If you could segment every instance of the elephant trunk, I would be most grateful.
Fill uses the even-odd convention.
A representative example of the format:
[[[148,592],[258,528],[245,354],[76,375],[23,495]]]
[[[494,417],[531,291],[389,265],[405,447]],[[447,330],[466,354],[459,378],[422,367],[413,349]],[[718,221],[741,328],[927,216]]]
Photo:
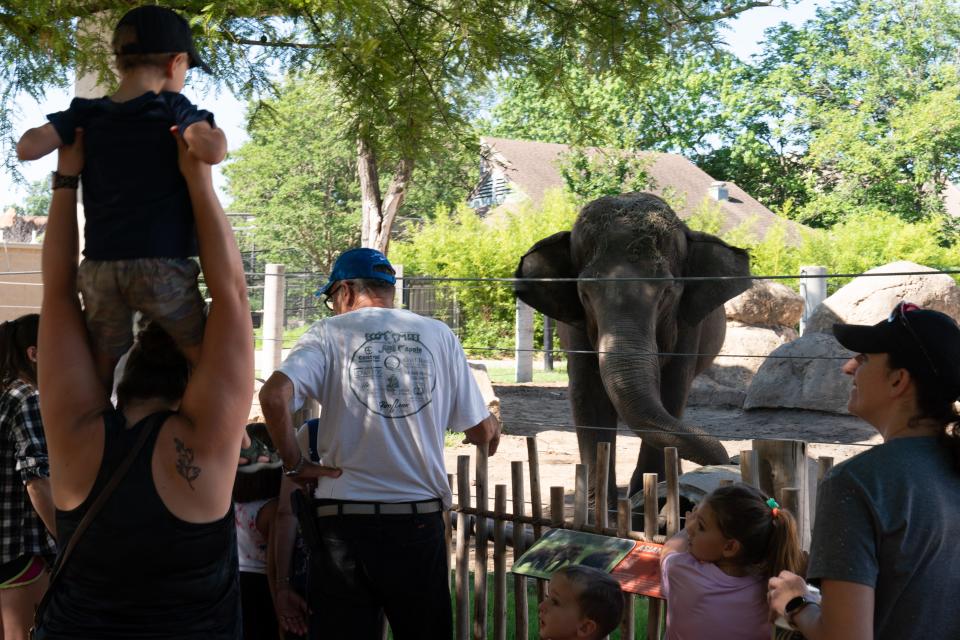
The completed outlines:
[[[598,333],[601,337],[598,344],[600,372],[605,388],[621,419],[646,442],[657,448],[676,447],[680,456],[702,465],[727,463],[730,459],[725,449],[716,438],[707,434],[699,427],[685,423],[672,416],[663,406],[660,395],[660,375],[661,361],[653,331],[633,326],[616,326],[600,327]]]

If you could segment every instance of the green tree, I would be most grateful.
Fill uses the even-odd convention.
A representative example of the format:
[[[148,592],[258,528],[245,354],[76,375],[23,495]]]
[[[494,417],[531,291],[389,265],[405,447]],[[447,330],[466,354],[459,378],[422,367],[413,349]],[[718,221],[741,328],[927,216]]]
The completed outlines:
[[[795,218],[813,226],[829,227],[860,212],[883,211],[909,221],[926,220],[942,212],[942,193],[947,181],[960,175],[960,6],[950,0],[845,0],[818,11],[816,18],[800,27],[782,26],[772,32],[770,42],[759,64],[767,85],[783,95],[794,134],[792,145],[806,166],[810,200],[795,208]]]
[[[328,0],[235,0],[229,3],[204,0],[180,0],[173,7],[190,16],[220,80],[248,98],[271,88],[271,73],[295,68],[318,70],[338,90],[355,144],[363,217],[361,233],[364,244],[387,249],[392,224],[404,199],[416,165],[439,151],[472,139],[466,126],[474,112],[477,98],[496,70],[529,68],[542,85],[551,85],[564,70],[574,66],[596,71],[614,69],[637,82],[649,70],[644,62],[670,46],[712,38],[718,22],[751,8],[772,4],[774,0],[709,0],[666,2],[651,0],[557,0],[547,3],[536,0],[480,0],[476,2],[401,0],[357,0],[347,3]],[[128,0],[13,0],[0,6],[0,50],[8,63],[0,67],[0,132],[9,135],[8,107],[21,90],[39,96],[46,86],[65,84],[69,69],[96,70],[109,79],[110,55],[100,34],[109,33],[119,16],[131,6]],[[382,189],[381,172],[390,176]]]
[[[554,87],[543,87],[531,73],[505,77],[497,84],[502,98],[492,109],[488,129],[496,136],[638,151],[660,151],[685,155],[719,180],[734,181],[766,205],[777,210],[789,202],[806,201],[805,185],[800,176],[801,167],[787,147],[790,132],[784,124],[782,98],[774,88],[759,90],[763,78],[755,68],[738,60],[730,53],[697,44],[672,50],[647,63],[656,82],[638,83],[613,72],[598,74],[579,68],[570,68]]]
[[[339,252],[359,243],[361,194],[357,176],[356,150],[350,134],[350,119],[338,94],[324,79],[313,74],[289,77],[278,89],[276,97],[252,104],[248,114],[249,141],[233,154],[225,169],[229,193],[234,197],[231,209],[257,215],[252,238],[269,259],[283,262],[290,269],[312,269],[327,273]],[[477,178],[476,151],[471,156],[447,152],[424,161],[416,177],[410,183],[405,209],[414,223],[431,217],[438,206],[449,207],[461,201]]]
[[[37,180],[27,185],[27,193],[22,203],[15,203],[8,205],[4,209],[11,207],[16,210],[18,215],[27,216],[44,216],[48,215],[51,195],[49,182],[44,180]]]

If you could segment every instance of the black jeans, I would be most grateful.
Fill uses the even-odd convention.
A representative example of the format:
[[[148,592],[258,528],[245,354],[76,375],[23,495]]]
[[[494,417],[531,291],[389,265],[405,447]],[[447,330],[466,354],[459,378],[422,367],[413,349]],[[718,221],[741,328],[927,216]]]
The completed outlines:
[[[310,602],[313,612],[309,637],[327,640],[380,640],[382,615],[386,614],[395,640],[450,640],[452,633],[452,615],[448,582],[447,554],[442,515],[437,513],[406,515],[340,515],[315,518],[317,541],[311,548]]]

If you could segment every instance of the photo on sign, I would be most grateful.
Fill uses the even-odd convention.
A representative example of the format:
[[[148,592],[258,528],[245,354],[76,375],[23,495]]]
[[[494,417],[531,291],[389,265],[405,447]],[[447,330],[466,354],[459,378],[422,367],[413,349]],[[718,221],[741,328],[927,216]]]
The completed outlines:
[[[516,574],[545,579],[549,579],[556,570],[569,565],[580,565],[593,567],[608,573],[633,549],[635,542],[633,541],[562,529],[552,529],[540,539],[515,562],[511,571]]]

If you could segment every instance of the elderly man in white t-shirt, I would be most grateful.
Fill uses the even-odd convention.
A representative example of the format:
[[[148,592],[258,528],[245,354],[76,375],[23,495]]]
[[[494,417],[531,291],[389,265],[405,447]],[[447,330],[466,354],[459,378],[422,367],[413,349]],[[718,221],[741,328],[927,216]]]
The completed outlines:
[[[379,639],[381,615],[386,614],[395,639],[449,639],[452,627],[442,513],[452,503],[443,457],[444,431],[465,432],[467,442],[488,446],[492,455],[499,441],[499,426],[486,407],[457,338],[443,323],[393,308],[395,275],[389,261],[379,251],[363,248],[347,251],[337,259],[329,280],[321,291],[335,315],[314,324],[260,391],[260,402],[272,437],[282,456],[285,474],[298,482],[317,481],[309,514],[299,514],[304,527],[317,531],[311,550],[310,602],[314,613],[309,636],[315,638]],[[322,455],[320,464],[311,461],[296,443],[291,413],[311,396],[323,406],[314,449]]]

